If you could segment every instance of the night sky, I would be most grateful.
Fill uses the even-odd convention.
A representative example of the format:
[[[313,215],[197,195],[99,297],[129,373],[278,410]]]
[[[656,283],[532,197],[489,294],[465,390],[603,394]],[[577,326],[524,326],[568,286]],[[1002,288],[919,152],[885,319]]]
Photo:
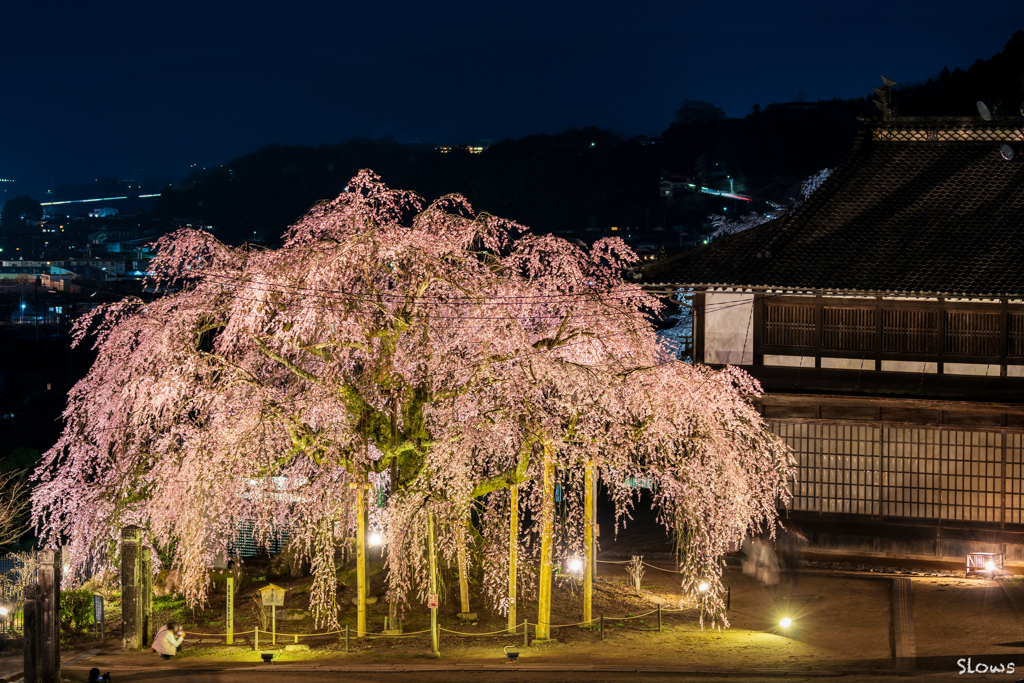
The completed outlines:
[[[920,0],[874,3],[786,2],[515,2],[318,3],[254,1],[245,3],[185,2],[6,3],[0,25],[0,52],[4,89],[0,105],[0,177],[14,178],[39,188],[103,176],[177,179],[187,174],[190,164],[215,165],[269,143],[314,144],[341,142],[354,136],[391,137],[404,142],[468,143],[595,125],[628,135],[661,133],[684,98],[712,101],[734,117],[744,116],[753,104],[795,100],[801,89],[808,100],[861,96],[884,75],[902,82],[928,79],[947,64],[951,70],[993,56],[1024,22],[1024,4],[1019,0],[992,0],[983,6],[946,0]]]

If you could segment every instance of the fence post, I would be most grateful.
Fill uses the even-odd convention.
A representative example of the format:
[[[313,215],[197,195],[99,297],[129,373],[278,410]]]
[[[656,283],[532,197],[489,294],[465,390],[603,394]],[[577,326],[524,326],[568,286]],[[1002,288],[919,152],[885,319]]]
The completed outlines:
[[[36,584],[32,584],[24,588],[23,627],[23,657],[24,683],[39,683],[39,664],[38,660],[39,652],[38,644],[39,634],[37,616]]]
[[[727,601],[726,608],[728,612],[730,610],[731,602],[731,587],[730,585],[727,589]]]
[[[600,616],[600,638],[603,642],[604,638],[604,616],[603,612]]]
[[[61,564],[61,554],[59,550],[45,549],[38,552],[37,584],[39,588],[37,603],[39,680],[43,683],[60,683],[60,628],[59,619]]]
[[[659,603],[657,607],[658,631],[661,632],[662,630],[662,605]]]
[[[259,647],[259,628],[257,625],[254,630],[254,650],[258,652],[260,648]]]
[[[349,642],[350,634],[348,624],[345,627],[345,652],[348,653],[349,651]]]
[[[524,630],[523,635],[523,646],[524,648],[528,647],[528,620],[524,618],[523,627]]]

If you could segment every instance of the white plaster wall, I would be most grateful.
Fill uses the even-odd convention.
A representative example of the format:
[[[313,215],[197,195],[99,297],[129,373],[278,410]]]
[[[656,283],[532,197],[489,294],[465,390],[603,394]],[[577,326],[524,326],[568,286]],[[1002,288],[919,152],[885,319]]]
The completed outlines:
[[[763,365],[768,366],[802,367],[815,368],[815,358],[812,356],[795,356],[764,354]]]
[[[1024,376],[1024,366],[1018,365],[1007,365],[1007,376],[1018,377]]]
[[[1000,366],[989,364],[955,363],[944,363],[944,374],[959,375],[996,376],[1000,376]]]
[[[871,359],[843,358],[839,358],[821,357],[821,368],[826,369],[863,370],[869,370],[873,371],[875,366],[875,361]]]
[[[882,360],[881,365],[881,371],[905,372],[916,373],[937,373],[937,362],[903,361],[896,361]]]
[[[704,337],[704,362],[711,364],[753,365],[753,293],[723,292],[708,291],[705,296]]]

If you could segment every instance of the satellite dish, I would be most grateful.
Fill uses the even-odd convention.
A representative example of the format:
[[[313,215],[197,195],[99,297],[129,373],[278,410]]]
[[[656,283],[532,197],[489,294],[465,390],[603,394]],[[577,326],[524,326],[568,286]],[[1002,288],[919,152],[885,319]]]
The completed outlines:
[[[1015,155],[1014,149],[1008,144],[1003,143],[999,149],[1001,155],[1003,159],[1009,161],[1014,159]]]
[[[976,105],[978,112],[982,119],[987,121],[992,120],[995,107],[983,101],[978,101]]]

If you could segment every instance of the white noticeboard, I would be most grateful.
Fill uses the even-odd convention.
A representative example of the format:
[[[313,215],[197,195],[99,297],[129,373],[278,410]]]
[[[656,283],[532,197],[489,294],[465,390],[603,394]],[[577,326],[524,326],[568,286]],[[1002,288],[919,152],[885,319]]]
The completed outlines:
[[[263,606],[284,606],[285,589],[276,586],[272,584],[260,589]]]
[[[430,594],[428,597],[428,608],[433,609],[437,608],[439,603],[437,594]]]

